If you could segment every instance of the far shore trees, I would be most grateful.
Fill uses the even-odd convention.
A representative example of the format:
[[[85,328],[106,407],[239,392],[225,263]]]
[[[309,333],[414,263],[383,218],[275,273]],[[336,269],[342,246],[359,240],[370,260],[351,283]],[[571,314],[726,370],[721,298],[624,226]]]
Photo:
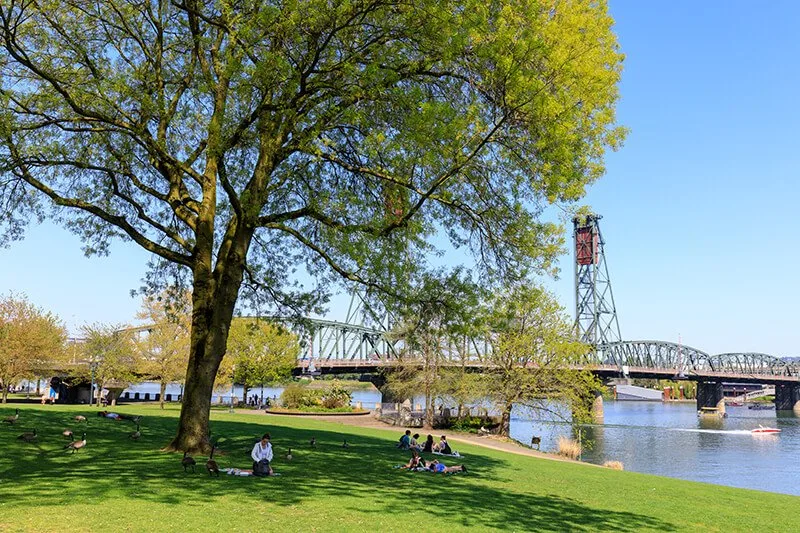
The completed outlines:
[[[35,306],[26,297],[10,294],[0,298],[0,386],[2,403],[7,403],[8,387],[25,378],[30,378],[42,372],[42,364],[60,360],[64,353],[67,334],[64,326],[58,317]]]
[[[248,299],[238,305],[298,316],[319,309],[336,284],[354,284],[394,299],[404,299],[406,281],[431,268],[427,259],[445,239],[473,257],[482,281],[493,286],[551,268],[560,243],[560,228],[539,219],[545,204],[576,201],[604,171],[604,153],[619,146],[625,134],[614,118],[622,60],[605,1],[502,0],[498,2],[419,0],[413,2],[313,0],[290,3],[113,0],[81,2],[7,0],[0,3],[0,225],[0,243],[20,237],[28,220],[51,215],[85,240],[87,254],[107,253],[113,238],[134,243],[154,255],[146,287],[154,295],[169,285],[192,287],[191,341],[181,418],[170,448],[207,453],[211,395],[241,291]],[[295,285],[294,269],[307,270],[316,286]]]
[[[183,382],[189,357],[191,320],[190,309],[191,303],[188,295],[184,298],[171,298],[167,295],[157,296],[145,296],[142,307],[136,318],[147,323],[148,332],[133,336],[133,342],[139,356],[139,371],[160,383],[160,407],[164,408],[165,396],[167,385],[173,382]]]

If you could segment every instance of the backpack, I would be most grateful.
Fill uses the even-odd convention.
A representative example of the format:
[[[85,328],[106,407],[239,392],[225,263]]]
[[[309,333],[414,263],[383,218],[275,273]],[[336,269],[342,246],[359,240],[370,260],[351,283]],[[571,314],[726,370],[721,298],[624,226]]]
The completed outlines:
[[[253,472],[253,476],[269,476],[269,463],[266,459],[262,459],[257,463],[255,464]]]

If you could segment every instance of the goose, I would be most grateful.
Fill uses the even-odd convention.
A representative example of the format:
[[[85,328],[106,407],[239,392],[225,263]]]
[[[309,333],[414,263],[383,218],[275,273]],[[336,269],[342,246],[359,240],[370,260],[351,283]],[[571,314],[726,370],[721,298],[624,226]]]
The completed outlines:
[[[71,449],[73,454],[77,450],[85,447],[87,443],[86,438],[86,433],[84,432],[80,441],[72,441],[64,446],[64,449]]]
[[[184,469],[185,473],[187,470],[187,468],[191,466],[193,472],[195,472],[195,468],[196,462],[194,458],[188,455],[188,452],[184,452],[184,454],[182,460],[182,465]]]
[[[141,437],[141,433],[139,424],[137,423],[136,427],[137,427],[136,431],[129,434],[129,438],[133,440],[137,440]]]
[[[291,461],[292,459],[292,455],[291,448],[289,448],[287,454],[286,453],[285,458],[287,461]]]
[[[62,436],[66,438],[70,438],[72,441],[74,438],[73,432],[72,430],[67,428],[62,432]]]
[[[346,440],[344,440],[342,446],[344,448],[349,448],[350,446]]]
[[[8,424],[12,424],[16,423],[19,417],[19,409],[17,408],[14,415],[13,416],[9,416],[4,419],[3,422]]]
[[[215,473],[218,478],[219,476],[219,467],[216,461],[213,460],[213,456],[215,448],[215,446],[212,446],[211,453],[206,463],[206,468],[210,476]]]
[[[86,417],[82,415],[76,415],[74,418],[75,421],[80,422],[86,422]]]
[[[18,440],[22,440],[29,443],[34,442],[37,438],[37,430],[34,428],[33,432],[26,432],[22,434],[17,437]]]
[[[310,446],[311,448],[315,448],[316,446],[316,441],[315,437],[312,437],[310,441]]]

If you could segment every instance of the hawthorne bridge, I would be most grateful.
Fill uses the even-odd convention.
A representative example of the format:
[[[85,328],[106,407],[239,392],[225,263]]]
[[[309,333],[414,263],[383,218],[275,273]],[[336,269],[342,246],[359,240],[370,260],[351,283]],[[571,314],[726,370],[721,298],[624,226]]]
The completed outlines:
[[[593,348],[576,367],[589,370],[604,379],[621,378],[645,378],[696,381],[698,385],[697,408],[712,407],[724,412],[723,383],[775,385],[776,409],[800,411],[800,364],[771,355],[753,352],[710,354],[692,347],[673,342],[653,340],[623,340],[621,336],[599,222],[602,217],[597,214],[574,218],[575,273],[576,329],[582,341]],[[396,365],[401,358],[401,341],[393,340],[386,328],[357,323],[357,317],[368,315],[360,307],[367,305],[355,294],[345,322],[303,318],[301,328],[294,328],[292,319],[270,318],[285,322],[301,336],[303,348],[296,370],[297,374],[335,374],[352,373],[373,374]],[[468,361],[454,359],[452,364],[480,370],[489,368],[484,362],[485,345],[472,341]]]

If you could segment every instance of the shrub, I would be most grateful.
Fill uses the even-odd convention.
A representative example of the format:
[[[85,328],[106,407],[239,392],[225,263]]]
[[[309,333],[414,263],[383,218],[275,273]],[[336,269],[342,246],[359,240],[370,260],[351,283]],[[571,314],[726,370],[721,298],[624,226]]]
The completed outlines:
[[[560,455],[574,460],[579,458],[581,454],[581,445],[576,441],[564,436],[559,436],[557,443],[557,453]]]
[[[319,406],[321,403],[320,398],[321,396],[320,391],[305,388],[298,385],[293,384],[286,387],[281,395],[281,402],[284,407],[292,409],[297,409],[307,407]]]
[[[327,409],[335,409],[349,406],[351,401],[351,393],[336,382],[323,391],[321,391],[321,405]]]
[[[624,469],[623,463],[619,461],[604,461],[603,466],[611,469],[623,471]]]
[[[482,427],[485,422],[481,417],[466,416],[461,418],[454,420],[449,428],[458,431],[477,433],[480,428]]]

